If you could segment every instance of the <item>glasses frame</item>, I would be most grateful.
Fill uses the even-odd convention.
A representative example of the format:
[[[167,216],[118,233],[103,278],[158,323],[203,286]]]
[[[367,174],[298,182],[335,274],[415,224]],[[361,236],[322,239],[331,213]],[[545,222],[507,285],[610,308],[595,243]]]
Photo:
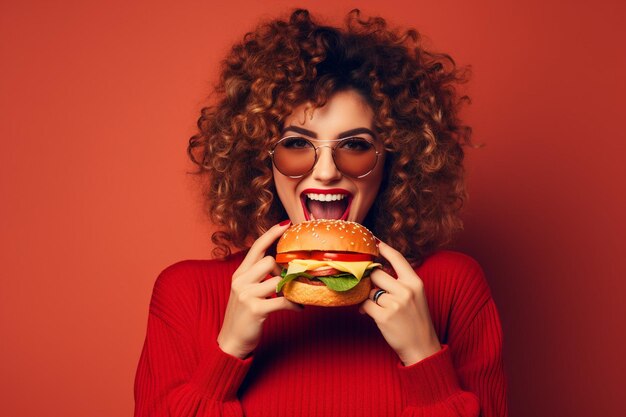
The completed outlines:
[[[338,139],[320,140],[322,142],[336,142],[335,146],[325,145],[316,146],[311,140],[301,136],[286,136],[277,141],[268,152],[270,154],[274,167],[282,174],[290,178],[296,179],[304,177],[313,171],[318,161],[318,149],[326,147],[331,149],[332,153],[333,162],[335,166],[342,174],[352,178],[360,179],[368,175],[376,168],[380,153],[376,146],[376,144],[369,140],[358,136],[352,136]],[[300,175],[294,176],[283,173],[274,162],[274,155],[276,147],[282,142],[288,139],[301,139],[306,141],[314,147],[315,155],[314,162],[310,170]],[[342,142],[353,139],[358,138],[368,142],[372,145],[375,151],[376,159],[371,169],[367,172],[359,176],[352,176],[343,172],[337,165],[335,159],[335,150]]]

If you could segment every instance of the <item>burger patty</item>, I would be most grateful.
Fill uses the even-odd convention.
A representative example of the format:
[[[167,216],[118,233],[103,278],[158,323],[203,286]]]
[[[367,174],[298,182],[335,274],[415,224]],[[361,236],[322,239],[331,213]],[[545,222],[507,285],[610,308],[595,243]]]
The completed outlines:
[[[317,269],[311,270],[304,272],[307,274],[315,277],[324,276],[329,276],[339,274],[343,272],[339,270],[328,266],[324,267],[318,268]]]
[[[322,282],[314,276],[330,276],[342,273],[340,271],[331,267],[323,267],[314,270],[308,271],[306,273],[313,276],[313,278],[309,278],[305,276],[300,276],[295,280],[311,285],[327,285]]]

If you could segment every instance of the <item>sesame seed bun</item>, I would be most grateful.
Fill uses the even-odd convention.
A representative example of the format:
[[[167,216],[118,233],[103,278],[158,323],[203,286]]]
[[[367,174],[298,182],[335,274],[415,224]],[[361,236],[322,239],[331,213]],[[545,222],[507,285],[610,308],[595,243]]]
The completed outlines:
[[[277,253],[283,253],[297,251],[331,251],[354,252],[378,256],[379,254],[374,235],[365,227],[355,222],[322,219],[302,222],[289,227],[280,239],[277,245]]]

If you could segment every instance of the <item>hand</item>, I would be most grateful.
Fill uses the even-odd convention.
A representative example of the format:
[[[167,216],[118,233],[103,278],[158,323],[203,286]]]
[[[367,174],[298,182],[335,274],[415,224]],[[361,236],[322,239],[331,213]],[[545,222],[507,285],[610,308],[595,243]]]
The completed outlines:
[[[282,235],[287,228],[289,224],[274,226],[256,240],[241,264],[233,275],[230,294],[222,327],[217,339],[218,344],[223,351],[236,357],[243,359],[256,348],[260,339],[263,324],[269,313],[279,310],[290,310],[301,311],[303,307],[282,297],[266,298],[274,294],[279,281],[281,269],[273,257],[264,255],[266,251],[274,241]],[[266,280],[262,280],[271,272],[274,276]]]
[[[379,247],[380,254],[389,261],[398,276],[397,280],[382,270],[377,268],[370,275],[372,281],[377,287],[387,291],[378,298],[378,305],[372,299],[377,289],[373,288],[368,299],[364,301],[359,309],[360,313],[366,313],[374,319],[384,338],[397,354],[404,365],[409,366],[439,351],[441,347],[432,322],[429,311],[422,281],[402,254],[381,241]]]

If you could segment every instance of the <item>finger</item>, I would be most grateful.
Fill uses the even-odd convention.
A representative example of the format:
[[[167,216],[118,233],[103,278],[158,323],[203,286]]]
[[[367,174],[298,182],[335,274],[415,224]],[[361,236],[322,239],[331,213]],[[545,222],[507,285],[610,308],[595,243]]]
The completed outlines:
[[[250,269],[253,265],[264,257],[266,251],[272,244],[272,243],[282,235],[291,223],[290,222],[284,225],[277,224],[273,226],[256,240],[251,247],[234,275],[236,276]]]
[[[302,311],[305,308],[299,304],[291,302],[284,297],[278,297],[274,298],[261,300],[260,308],[264,314],[268,314],[275,311],[284,310]]]
[[[237,276],[233,276],[233,281],[244,285],[249,284],[259,283],[263,282],[266,277],[276,271],[278,267],[273,257],[269,256],[266,256],[254,264],[246,271]]]
[[[388,307],[392,296],[387,292],[386,292],[382,294],[378,297],[377,301],[374,301],[374,297],[379,290],[378,288],[375,288],[371,290],[369,294],[368,299],[373,301],[374,303],[380,307],[384,308]]]
[[[280,264],[276,263],[274,259],[274,268],[272,271],[272,276],[280,276],[282,272],[283,268]]]
[[[278,284],[282,278],[279,276],[275,276],[262,282],[257,284],[254,284],[250,290],[250,295],[257,297],[267,297],[272,295],[276,293],[276,288]]]
[[[415,272],[410,264],[402,254],[390,246],[380,240],[379,245],[379,251],[382,256],[388,260],[398,276],[398,281],[412,280],[417,276]]]
[[[367,299],[361,304],[360,311],[362,311],[367,314],[375,320],[377,319],[382,312],[383,308],[375,304],[371,299]]]
[[[403,291],[402,284],[398,283],[396,279],[382,270],[376,269],[370,274],[370,278],[373,284],[379,288],[383,289],[389,293],[397,293]]]

